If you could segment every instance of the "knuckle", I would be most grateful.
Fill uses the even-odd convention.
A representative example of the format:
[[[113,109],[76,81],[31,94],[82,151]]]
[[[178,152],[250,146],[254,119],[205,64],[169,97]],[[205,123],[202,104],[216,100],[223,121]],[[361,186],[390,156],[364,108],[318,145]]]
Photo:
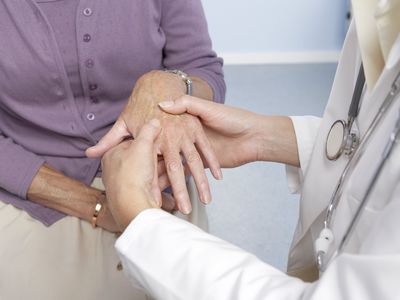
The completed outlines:
[[[163,132],[163,136],[164,138],[163,142],[168,145],[173,145],[174,143],[174,137],[176,140],[176,138],[179,134],[179,128],[175,127],[173,124],[168,124]]]
[[[197,162],[201,160],[200,157],[199,153],[196,151],[192,151],[187,155],[186,159],[188,163],[192,163]]]
[[[181,166],[181,161],[176,160],[172,160],[168,162],[167,163],[167,167],[169,171],[175,172],[180,170]]]
[[[185,200],[187,196],[187,192],[186,190],[182,188],[179,188],[174,191],[174,197],[180,201],[184,201],[184,198]]]
[[[195,116],[188,116],[188,118],[186,120],[187,127],[189,128],[194,135],[197,135],[202,131],[202,127],[199,119]]]

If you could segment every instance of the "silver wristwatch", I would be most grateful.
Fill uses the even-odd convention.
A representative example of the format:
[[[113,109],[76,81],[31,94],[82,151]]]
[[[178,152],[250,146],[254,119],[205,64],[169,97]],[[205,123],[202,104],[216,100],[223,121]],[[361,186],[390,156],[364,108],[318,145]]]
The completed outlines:
[[[187,90],[186,94],[191,96],[192,94],[192,86],[193,82],[189,75],[182,71],[175,69],[171,70],[163,70],[166,72],[175,74],[181,77],[181,78],[184,82],[186,84]]]

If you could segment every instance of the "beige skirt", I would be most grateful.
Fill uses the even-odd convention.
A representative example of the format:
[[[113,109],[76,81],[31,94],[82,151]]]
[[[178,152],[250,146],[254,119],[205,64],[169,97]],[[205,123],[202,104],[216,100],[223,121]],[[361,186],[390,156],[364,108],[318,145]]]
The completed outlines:
[[[123,273],[119,260],[114,248],[116,235],[99,228],[93,229],[90,224],[77,218],[68,216],[48,227],[31,217],[24,211],[15,208],[0,201],[0,300],[7,300],[93,300],[102,300],[149,299],[141,288],[137,286],[132,286]],[[188,184],[189,193],[192,199],[193,211],[189,216],[177,215],[207,230],[207,219],[204,206],[199,203],[196,189],[192,180]],[[95,181],[94,186],[100,187],[101,182]]]

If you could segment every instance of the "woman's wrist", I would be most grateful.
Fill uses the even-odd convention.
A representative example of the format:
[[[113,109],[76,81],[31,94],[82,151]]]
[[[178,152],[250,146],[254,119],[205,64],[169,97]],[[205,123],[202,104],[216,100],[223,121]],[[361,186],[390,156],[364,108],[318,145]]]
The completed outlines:
[[[100,203],[102,207],[99,210],[99,215],[98,213],[96,224],[98,224],[102,213],[104,209],[104,204],[103,197],[105,197],[102,191],[82,184],[82,186],[76,186],[76,191],[72,193],[70,198],[71,204],[71,212],[66,214],[71,215],[92,223],[95,210],[97,203]]]
[[[104,191],[91,188],[91,192],[95,198],[91,198],[89,214],[88,219],[84,218],[92,224],[92,227],[100,227],[111,232],[121,232],[121,228],[117,224],[114,219],[114,217],[111,213],[106,193]]]
[[[93,228],[96,228],[98,222],[104,214],[104,212],[106,209],[106,196],[104,191],[102,191],[98,196],[94,205],[95,206],[92,205],[93,209],[94,207],[92,215],[91,222]]]
[[[187,86],[180,76],[176,74],[167,72],[160,70],[153,70],[143,75],[139,78],[138,83],[145,82],[143,81],[152,82],[156,84],[165,85],[168,90],[175,89],[180,96],[185,95],[187,91]],[[213,95],[214,93],[212,88],[207,81],[199,77],[188,74],[192,82],[192,95],[206,100],[213,100]],[[166,99],[158,99],[162,101]]]
[[[187,90],[187,87],[185,83],[179,75],[167,72],[160,70],[153,70],[141,76],[137,81],[136,85],[140,85],[147,86],[153,89],[157,90],[161,92],[167,91],[172,92],[178,96],[185,95]],[[162,101],[162,99],[155,99],[158,101]]]

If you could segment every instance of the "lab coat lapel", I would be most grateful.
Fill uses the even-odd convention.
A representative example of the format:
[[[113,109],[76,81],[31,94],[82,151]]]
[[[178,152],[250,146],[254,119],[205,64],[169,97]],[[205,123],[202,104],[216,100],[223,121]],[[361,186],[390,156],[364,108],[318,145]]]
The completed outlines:
[[[358,54],[353,49],[357,48],[357,39],[354,24],[351,24],[341,56],[331,93],[330,98],[324,113],[324,117],[316,139],[310,163],[305,173],[305,177],[303,185],[299,219],[292,245],[292,248],[300,241],[315,220],[327,206],[336,184],[339,177],[349,158],[343,156],[333,162],[328,160],[325,155],[325,143],[326,137],[333,122],[339,119],[346,119],[357,75],[360,58]]]

